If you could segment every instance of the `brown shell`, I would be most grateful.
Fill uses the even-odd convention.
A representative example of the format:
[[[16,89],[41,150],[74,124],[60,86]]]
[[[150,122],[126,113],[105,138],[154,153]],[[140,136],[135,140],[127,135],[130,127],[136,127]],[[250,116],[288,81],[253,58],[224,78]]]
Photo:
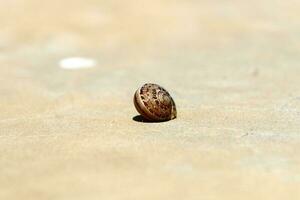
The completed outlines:
[[[156,84],[148,83],[146,84],[145,84],[135,92],[134,99],[134,104],[138,112],[145,118],[150,121],[165,121],[170,120],[176,118],[177,114],[175,103],[170,95],[165,89],[158,85]]]

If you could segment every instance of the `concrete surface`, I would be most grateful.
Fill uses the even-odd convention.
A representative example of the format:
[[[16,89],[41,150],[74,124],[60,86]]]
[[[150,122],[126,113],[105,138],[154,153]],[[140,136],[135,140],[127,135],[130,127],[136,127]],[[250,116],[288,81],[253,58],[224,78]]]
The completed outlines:
[[[234,200],[249,199],[300,199],[300,37],[300,2],[295,0],[278,1],[270,0],[192,0],[188,1],[158,0],[147,1],[61,0],[44,1],[32,0],[0,0],[0,200],[25,200],[62,199],[79,200],[114,199],[195,199],[199,200],[222,199]],[[137,114],[132,102],[134,91],[146,81],[160,84],[170,91],[176,102],[178,110],[178,119],[165,123],[144,123],[132,120]],[[79,57],[84,63],[66,66],[66,58]]]

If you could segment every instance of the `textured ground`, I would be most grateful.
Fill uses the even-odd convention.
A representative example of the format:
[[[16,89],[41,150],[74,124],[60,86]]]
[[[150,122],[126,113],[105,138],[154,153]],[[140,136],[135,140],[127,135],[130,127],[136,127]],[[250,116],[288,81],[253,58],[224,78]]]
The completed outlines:
[[[207,199],[237,200],[244,199],[300,199],[300,56],[300,2],[295,0],[278,1],[270,0],[196,0],[185,1],[165,0],[139,1],[63,0],[42,1],[34,0],[0,0],[0,200],[15,200],[69,199],[76,200],[117,199]],[[163,123],[142,123],[132,119],[137,115],[132,102],[134,91],[145,82],[155,82],[167,88],[176,101],[179,117],[175,120]],[[59,63],[62,59],[73,56],[88,57],[98,63],[93,67],[71,70],[60,68]]]

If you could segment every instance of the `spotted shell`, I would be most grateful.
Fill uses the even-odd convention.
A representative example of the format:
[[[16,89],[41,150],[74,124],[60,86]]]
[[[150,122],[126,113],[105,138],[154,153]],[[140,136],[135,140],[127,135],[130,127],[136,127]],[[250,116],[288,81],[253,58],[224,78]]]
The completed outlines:
[[[146,83],[140,88],[135,92],[134,99],[134,104],[138,112],[146,119],[150,121],[164,121],[171,120],[175,118],[176,118],[177,114],[175,103],[171,96],[170,95],[165,89],[160,86],[156,84],[148,83]]]

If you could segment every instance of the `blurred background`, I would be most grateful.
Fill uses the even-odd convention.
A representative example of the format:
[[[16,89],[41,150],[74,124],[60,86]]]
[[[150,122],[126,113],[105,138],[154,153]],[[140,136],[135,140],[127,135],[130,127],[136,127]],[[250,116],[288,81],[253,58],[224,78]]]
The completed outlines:
[[[87,86],[97,79],[101,83],[100,76],[105,79],[109,73],[110,78],[116,78],[116,86],[125,81],[140,80],[138,81],[168,79],[172,81],[179,81],[186,77],[185,84],[193,84],[193,79],[203,76],[235,76],[236,70],[256,73],[261,68],[273,70],[275,75],[278,67],[285,65],[286,70],[296,67],[299,48],[299,17],[298,12],[300,5],[298,1],[273,1],[253,2],[232,0],[228,1],[135,1],[103,1],[99,0],[75,1],[59,1],[43,2],[31,0],[24,1],[20,0],[6,1],[2,0],[0,40],[2,73],[4,78],[11,74],[13,70],[19,70],[19,77],[11,77],[10,81],[25,82],[33,76],[51,91],[58,91]],[[54,66],[63,58],[77,56],[90,57],[98,62],[97,68],[91,70],[88,80],[82,80],[74,84],[69,79],[61,78],[66,74]],[[159,73],[160,69],[169,73]],[[210,68],[219,68],[216,72]]]

